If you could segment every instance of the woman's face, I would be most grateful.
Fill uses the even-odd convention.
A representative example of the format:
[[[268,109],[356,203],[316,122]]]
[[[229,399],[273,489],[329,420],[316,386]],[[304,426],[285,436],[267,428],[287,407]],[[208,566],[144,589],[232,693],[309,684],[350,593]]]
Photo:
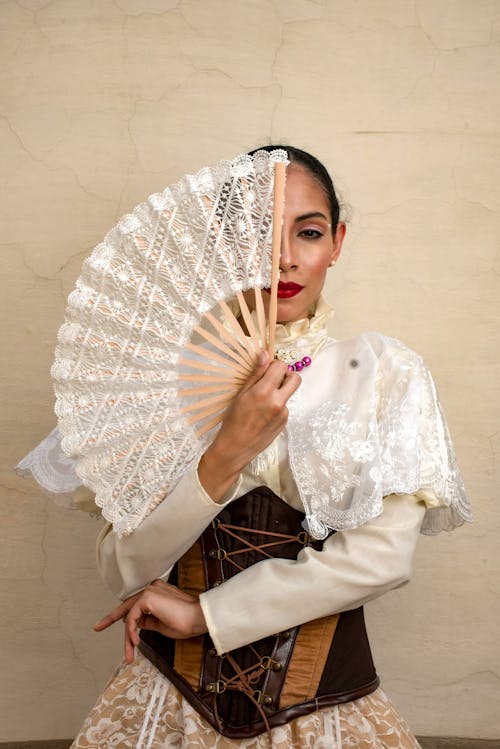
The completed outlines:
[[[339,223],[336,233],[332,235],[330,210],[328,200],[319,182],[305,169],[298,165],[293,164],[287,169],[280,263],[280,277],[278,289],[278,321],[284,323],[306,318],[311,307],[318,300],[324,284],[328,266],[339,257],[345,232],[345,225]],[[264,301],[267,310],[269,303],[269,293],[263,293]],[[246,295],[247,301],[253,309],[252,299],[253,291]]]

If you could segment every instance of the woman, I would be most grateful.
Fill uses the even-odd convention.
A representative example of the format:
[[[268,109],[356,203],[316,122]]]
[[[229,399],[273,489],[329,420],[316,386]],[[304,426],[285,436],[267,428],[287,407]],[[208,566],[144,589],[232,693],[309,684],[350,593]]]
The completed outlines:
[[[325,329],[330,310],[321,296],[326,274],[339,258],[345,233],[333,184],[324,166],[311,155],[292,147],[285,147],[291,161],[287,175],[278,296],[277,359],[272,361],[262,352],[256,370],[227,411],[221,427],[199,462],[130,536],[119,538],[108,525],[98,538],[98,561],[104,580],[124,602],[95,626],[97,632],[125,619],[125,659],[86,720],[72,747],[270,747],[419,747],[417,741],[380,687],[371,657],[363,619],[363,603],[409,581],[417,534],[453,528],[470,519],[467,501],[431,379],[420,358],[397,341],[372,333],[342,343],[329,338]]]

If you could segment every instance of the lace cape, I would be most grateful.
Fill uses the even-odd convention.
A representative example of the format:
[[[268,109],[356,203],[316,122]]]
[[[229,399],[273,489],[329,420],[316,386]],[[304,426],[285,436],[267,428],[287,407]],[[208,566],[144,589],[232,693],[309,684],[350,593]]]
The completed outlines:
[[[432,378],[421,357],[398,341],[376,333],[368,333],[347,341],[328,340],[316,357],[311,367],[302,373],[303,384],[289,401],[288,437],[290,465],[306,513],[305,526],[315,538],[324,538],[329,529],[344,530],[359,527],[382,512],[384,496],[395,493],[420,494],[428,506],[422,529],[423,534],[432,534],[452,529],[472,519],[468,500]],[[75,463],[62,452],[57,428],[21,462],[17,469],[25,475],[31,473],[44,489],[71,503],[72,492],[82,484],[75,471]],[[293,337],[287,346],[302,351],[320,336],[322,326],[316,321],[308,333]],[[265,451],[251,464],[257,474],[265,469],[269,454]]]
[[[298,390],[291,402],[288,428],[290,463],[306,513],[305,526],[315,538],[324,538],[329,529],[343,530],[359,527],[382,512],[384,496],[391,494],[419,494],[428,507],[421,531],[427,535],[452,529],[472,519],[470,507],[432,377],[421,357],[398,341],[376,333],[368,333],[356,338],[341,342],[331,341],[320,353],[315,363],[320,374],[315,380],[312,370],[307,372],[308,386]]]

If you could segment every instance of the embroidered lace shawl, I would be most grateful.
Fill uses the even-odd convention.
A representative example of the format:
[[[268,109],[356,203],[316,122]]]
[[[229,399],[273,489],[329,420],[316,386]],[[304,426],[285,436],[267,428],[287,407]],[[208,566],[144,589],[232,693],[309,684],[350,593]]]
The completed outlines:
[[[382,512],[384,496],[395,493],[420,494],[428,508],[422,528],[423,533],[430,534],[452,529],[472,519],[469,504],[432,378],[421,357],[398,341],[378,333],[366,333],[345,342],[327,338],[326,323],[330,310],[321,299],[313,318],[278,326],[276,339],[278,356],[289,363],[307,355],[313,356],[313,365],[301,372],[303,383],[289,401],[288,444],[290,466],[306,515],[305,526],[314,538],[325,538],[329,529],[344,530],[359,527]],[[22,475],[32,474],[42,487],[72,505],[74,491],[82,484],[75,471],[75,463],[62,452],[57,428],[19,463],[17,469]],[[266,468],[268,450],[252,461],[251,470],[257,473]]]

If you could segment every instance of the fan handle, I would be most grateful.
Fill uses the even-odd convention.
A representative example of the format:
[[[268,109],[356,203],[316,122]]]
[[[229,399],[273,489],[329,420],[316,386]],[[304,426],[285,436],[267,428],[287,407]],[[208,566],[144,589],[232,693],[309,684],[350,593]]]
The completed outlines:
[[[269,316],[269,337],[267,349],[270,358],[274,358],[275,348],[275,331],[277,320],[277,293],[278,289],[282,226],[283,222],[284,199],[286,168],[286,164],[282,162],[277,162],[274,167],[273,221],[272,240],[272,259]]]

